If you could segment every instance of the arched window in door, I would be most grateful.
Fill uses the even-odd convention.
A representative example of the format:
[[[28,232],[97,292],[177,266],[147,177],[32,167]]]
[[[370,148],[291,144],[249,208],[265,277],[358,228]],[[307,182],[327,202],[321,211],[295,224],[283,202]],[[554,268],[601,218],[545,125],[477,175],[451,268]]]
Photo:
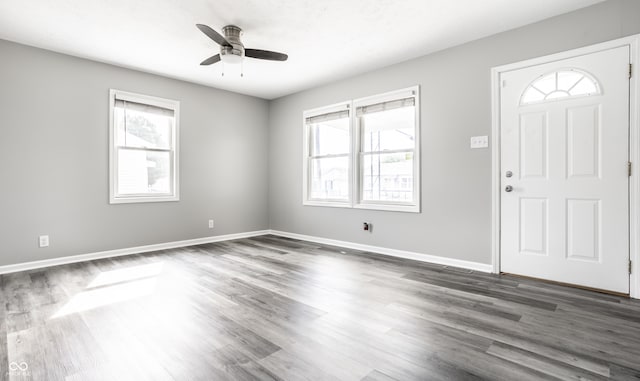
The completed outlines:
[[[594,77],[587,73],[577,69],[562,69],[536,78],[526,89],[523,93],[520,100],[520,105],[525,105],[566,98],[589,96],[601,94],[601,87],[598,82]]]

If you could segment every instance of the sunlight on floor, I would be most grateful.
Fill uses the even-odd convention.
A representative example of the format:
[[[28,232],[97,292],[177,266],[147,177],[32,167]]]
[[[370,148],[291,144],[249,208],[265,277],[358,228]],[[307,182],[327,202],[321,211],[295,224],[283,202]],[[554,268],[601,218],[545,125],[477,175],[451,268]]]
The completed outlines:
[[[338,258],[322,257],[315,257],[313,262],[308,264],[309,270],[309,275],[314,282],[312,286],[304,289],[303,295],[310,300],[306,303],[323,310],[331,310],[336,313],[346,308],[347,298],[343,291],[357,287],[353,279],[358,277],[358,271],[343,260]]]
[[[151,264],[131,267],[104,272],[99,275],[91,282],[87,288],[91,288],[129,281],[144,278],[156,276],[162,272],[164,263],[161,262]]]
[[[163,266],[163,262],[153,264],[131,267],[104,272],[100,274],[88,285],[87,290],[76,295],[65,305],[50,318],[53,319],[75,313],[84,311],[149,295],[155,291],[157,283],[157,276],[162,272]]]

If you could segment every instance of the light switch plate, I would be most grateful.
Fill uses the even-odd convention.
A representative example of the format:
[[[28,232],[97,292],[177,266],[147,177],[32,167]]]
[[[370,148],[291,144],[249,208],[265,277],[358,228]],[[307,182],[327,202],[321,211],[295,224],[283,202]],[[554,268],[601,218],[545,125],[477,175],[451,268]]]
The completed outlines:
[[[488,140],[488,136],[475,136],[470,138],[470,148],[474,149],[483,148],[488,148],[489,141]]]

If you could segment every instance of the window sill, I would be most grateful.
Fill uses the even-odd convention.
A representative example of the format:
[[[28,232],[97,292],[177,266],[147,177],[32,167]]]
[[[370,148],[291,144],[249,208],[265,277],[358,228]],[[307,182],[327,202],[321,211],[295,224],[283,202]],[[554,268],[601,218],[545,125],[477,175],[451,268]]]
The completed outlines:
[[[387,211],[401,212],[416,213],[420,213],[420,206],[418,205],[387,204],[369,203],[360,203],[362,204],[357,204],[352,207],[358,209],[374,210]]]
[[[352,209],[377,210],[382,211],[407,212],[408,213],[420,213],[420,205],[400,204],[389,204],[369,203],[353,204],[345,202],[329,201],[316,201],[306,200],[302,202],[304,206],[313,206],[328,207]]]
[[[352,207],[350,202],[328,201],[306,200],[302,202],[304,206],[320,206],[331,207],[346,208],[350,208]]]
[[[118,204],[139,203],[164,202],[175,202],[179,201],[179,196],[159,196],[157,197],[110,197],[110,204]]]

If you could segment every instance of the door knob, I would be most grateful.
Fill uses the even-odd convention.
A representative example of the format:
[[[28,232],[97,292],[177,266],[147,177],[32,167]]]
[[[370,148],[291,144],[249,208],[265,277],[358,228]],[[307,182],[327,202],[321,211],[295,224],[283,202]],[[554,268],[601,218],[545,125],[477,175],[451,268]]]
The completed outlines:
[[[513,187],[511,185],[507,185],[505,188],[506,193],[507,192],[511,192],[513,191]]]

